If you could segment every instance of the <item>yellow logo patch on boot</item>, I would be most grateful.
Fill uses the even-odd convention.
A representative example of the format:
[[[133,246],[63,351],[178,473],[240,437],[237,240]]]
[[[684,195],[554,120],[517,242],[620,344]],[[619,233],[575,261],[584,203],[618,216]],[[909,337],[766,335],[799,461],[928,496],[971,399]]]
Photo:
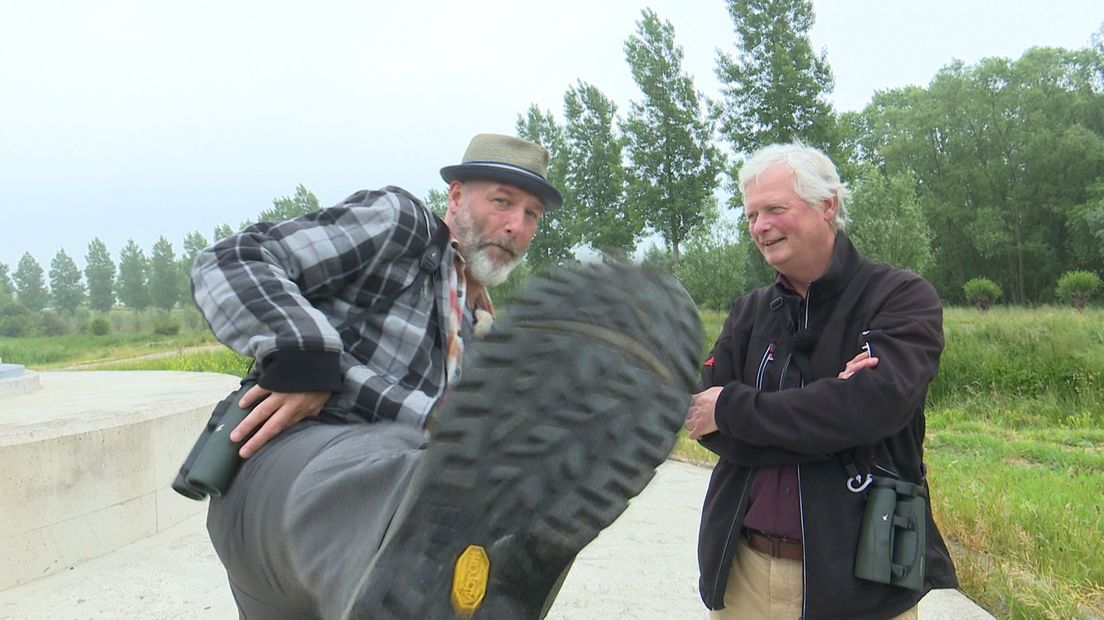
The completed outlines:
[[[470,617],[481,604],[485,596],[489,577],[489,558],[483,547],[471,545],[459,556],[455,565],[452,592],[452,604],[456,612],[463,617]]]

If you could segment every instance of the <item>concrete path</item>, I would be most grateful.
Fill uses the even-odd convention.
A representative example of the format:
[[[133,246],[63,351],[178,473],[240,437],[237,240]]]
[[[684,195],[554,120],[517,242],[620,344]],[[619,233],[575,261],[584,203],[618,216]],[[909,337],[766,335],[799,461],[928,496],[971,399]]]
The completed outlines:
[[[696,593],[695,536],[709,470],[670,461],[659,468],[655,479],[632,503],[624,515],[580,553],[548,619],[553,620],[671,620],[708,618]],[[207,540],[202,514],[160,533],[63,572],[0,592],[0,619],[38,620],[144,618],[201,620],[209,618],[230,619],[237,616],[222,570]],[[969,620],[993,618],[957,591],[942,590],[931,593],[921,602],[920,617],[924,620]]]

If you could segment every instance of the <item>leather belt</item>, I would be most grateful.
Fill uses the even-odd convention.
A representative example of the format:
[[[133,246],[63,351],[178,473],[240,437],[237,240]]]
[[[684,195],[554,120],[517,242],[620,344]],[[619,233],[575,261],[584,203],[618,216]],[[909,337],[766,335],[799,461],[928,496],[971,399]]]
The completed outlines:
[[[744,528],[742,532],[748,546],[752,549],[776,558],[803,561],[803,547],[801,542],[785,539],[764,534],[756,530]]]

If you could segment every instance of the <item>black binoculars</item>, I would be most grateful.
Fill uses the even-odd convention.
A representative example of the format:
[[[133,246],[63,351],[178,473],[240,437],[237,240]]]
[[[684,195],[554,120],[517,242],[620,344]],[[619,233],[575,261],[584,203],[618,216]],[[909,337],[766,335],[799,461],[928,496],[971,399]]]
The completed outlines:
[[[218,497],[226,491],[241,465],[241,458],[238,453],[243,442],[231,442],[229,435],[250,411],[238,406],[239,400],[255,382],[247,380],[242,383],[241,387],[216,405],[209,420],[182,465],[172,484],[172,489],[187,498],[200,501],[209,496]]]

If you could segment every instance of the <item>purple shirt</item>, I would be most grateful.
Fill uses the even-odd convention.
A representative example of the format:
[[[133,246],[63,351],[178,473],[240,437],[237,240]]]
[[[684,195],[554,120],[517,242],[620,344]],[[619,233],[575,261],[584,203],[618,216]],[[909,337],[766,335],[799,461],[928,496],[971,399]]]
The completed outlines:
[[[749,508],[743,523],[744,527],[760,531],[767,534],[795,541],[802,541],[802,530],[796,465],[786,465],[779,467],[767,467],[757,470],[751,486]]]

